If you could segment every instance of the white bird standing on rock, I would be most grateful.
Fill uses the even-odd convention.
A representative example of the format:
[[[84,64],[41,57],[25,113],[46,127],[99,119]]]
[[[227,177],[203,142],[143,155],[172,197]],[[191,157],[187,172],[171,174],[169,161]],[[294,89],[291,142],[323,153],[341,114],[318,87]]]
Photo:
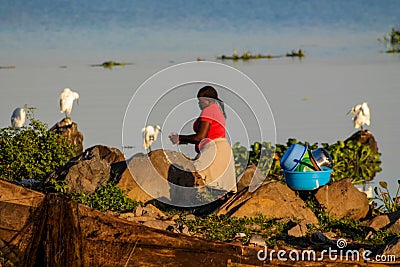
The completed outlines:
[[[352,119],[354,122],[354,128],[356,129],[361,127],[361,130],[363,130],[363,125],[365,124],[369,126],[370,124],[370,110],[366,101],[361,104],[359,104],[352,108],[347,114],[351,113],[354,115]]]
[[[159,125],[155,125],[157,126],[147,126],[144,128],[142,128],[143,138],[144,138],[144,142],[143,144],[145,149],[149,149],[151,152],[151,145],[155,140],[156,142],[158,134],[161,130],[161,129]]]
[[[78,104],[79,96],[80,95],[76,92],[75,92],[68,88],[64,88],[60,96],[60,112],[65,114],[66,117],[70,116],[72,109],[74,100],[77,100]]]
[[[12,127],[17,128],[19,128],[23,126],[25,122],[26,118],[26,113],[24,109],[25,108],[21,108],[17,107],[13,112],[11,118],[11,123]]]

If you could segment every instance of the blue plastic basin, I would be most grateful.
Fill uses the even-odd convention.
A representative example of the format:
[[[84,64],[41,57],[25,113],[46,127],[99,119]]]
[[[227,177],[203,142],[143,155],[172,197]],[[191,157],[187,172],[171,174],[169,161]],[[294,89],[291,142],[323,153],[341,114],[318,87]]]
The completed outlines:
[[[289,171],[293,171],[297,166],[302,159],[305,154],[307,150],[307,147],[299,144],[292,144],[286,151],[282,157],[280,161],[280,166],[281,164],[282,169]]]
[[[291,189],[296,190],[312,190],[316,189],[321,186],[326,185],[330,180],[330,174],[333,170],[331,168],[323,167],[321,171],[303,172],[293,171],[289,171],[283,170],[284,176],[287,184]]]

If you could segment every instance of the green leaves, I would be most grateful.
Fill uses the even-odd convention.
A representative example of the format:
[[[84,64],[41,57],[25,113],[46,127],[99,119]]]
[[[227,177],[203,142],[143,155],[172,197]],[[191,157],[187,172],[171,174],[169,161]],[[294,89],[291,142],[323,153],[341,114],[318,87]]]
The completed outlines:
[[[348,141],[339,141],[332,145],[325,147],[331,155],[335,163],[332,174],[332,180],[340,180],[344,178],[350,178],[354,184],[372,180],[376,173],[381,171],[380,153],[374,152],[369,146],[363,145],[359,142],[354,142],[350,140]]]
[[[112,182],[109,182],[103,186],[99,187],[94,193],[89,195],[73,193],[70,195],[73,199],[94,209],[101,211],[107,211],[109,210],[117,212],[126,212],[133,211],[136,206],[141,203],[127,198],[123,191],[119,188]]]
[[[246,168],[248,163],[248,159],[249,151],[243,146],[241,146],[239,142],[236,142],[233,147],[233,152],[235,163],[236,175],[239,175],[244,172]]]
[[[273,146],[270,142],[256,142],[250,146],[252,150],[248,151],[246,147],[242,146],[238,142],[234,144],[233,149],[236,171],[237,176],[244,172],[248,164],[252,163],[257,166],[260,171],[267,176],[269,169],[274,169],[273,173],[280,177],[280,170],[279,163],[276,161],[275,152],[281,149]]]
[[[203,217],[199,217],[194,220],[183,219],[182,217],[176,221],[187,226],[191,233],[209,240],[227,242],[235,240],[243,242],[248,242],[251,236],[255,234],[260,234],[265,238],[267,245],[275,245],[278,239],[282,239],[282,236],[286,236],[286,232],[290,228],[291,222],[272,218],[267,218],[261,214],[256,217],[246,218],[229,217],[225,215],[218,215],[213,214]],[[239,233],[245,233],[247,236],[234,238]]]
[[[44,180],[49,173],[68,162],[71,157],[75,155],[76,147],[68,143],[67,138],[60,135],[52,131],[48,131],[46,124],[38,120],[34,119],[32,108],[25,108],[27,113],[27,117],[31,123],[18,129],[10,127],[0,129],[0,178],[7,180],[14,180],[18,181],[28,179]]]

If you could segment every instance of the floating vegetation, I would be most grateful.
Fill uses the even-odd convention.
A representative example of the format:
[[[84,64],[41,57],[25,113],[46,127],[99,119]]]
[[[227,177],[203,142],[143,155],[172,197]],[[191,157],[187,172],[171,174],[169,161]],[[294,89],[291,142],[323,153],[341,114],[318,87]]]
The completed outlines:
[[[16,66],[0,66],[0,69],[12,69],[16,68]]]
[[[94,67],[100,67],[112,69],[115,66],[121,66],[132,65],[133,63],[118,62],[112,61],[108,61],[104,62],[100,64],[93,64],[89,66]]]
[[[224,55],[217,57],[217,59],[222,60],[242,60],[261,59],[265,59],[280,58],[285,57],[282,55],[274,55],[266,54],[268,55],[260,54],[252,54],[249,52],[245,52],[241,55],[239,55],[235,49],[232,55],[230,56]],[[304,52],[300,49],[296,52],[293,49],[291,53],[288,53],[284,56],[289,57],[297,57],[301,58],[305,56]]]
[[[280,55],[273,55],[267,54],[269,55],[258,54],[254,54],[254,55],[249,52],[245,52],[241,55],[239,55],[235,49],[232,55],[230,56],[224,55],[217,57],[217,59],[224,60],[247,60],[254,59],[273,58],[278,58],[283,57]]]
[[[297,57],[301,58],[305,56],[304,52],[300,49],[299,49],[296,53],[293,49],[291,53],[287,53],[286,56],[287,57]]]
[[[389,37],[385,35],[383,36],[383,40],[379,38],[378,37],[378,41],[382,42],[386,47],[386,53],[400,53],[400,30],[397,30],[394,28],[393,27]]]

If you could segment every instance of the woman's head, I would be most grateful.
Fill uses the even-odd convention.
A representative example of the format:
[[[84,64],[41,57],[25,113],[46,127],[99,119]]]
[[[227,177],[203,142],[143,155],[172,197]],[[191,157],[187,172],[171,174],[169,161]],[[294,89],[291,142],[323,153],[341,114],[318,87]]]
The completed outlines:
[[[215,100],[219,100],[218,97],[217,91],[211,86],[203,86],[198,92],[197,97],[199,101],[199,105],[200,109],[203,109],[216,102]]]
[[[217,100],[219,100],[217,91],[211,86],[203,86],[198,92],[197,97],[205,97]]]
[[[203,87],[199,90],[197,94],[197,98],[199,99],[199,103],[200,109],[203,109],[213,103],[217,103],[220,107],[225,117],[226,117],[225,111],[224,109],[224,105],[223,101],[218,98],[218,94],[214,87],[208,85]]]

